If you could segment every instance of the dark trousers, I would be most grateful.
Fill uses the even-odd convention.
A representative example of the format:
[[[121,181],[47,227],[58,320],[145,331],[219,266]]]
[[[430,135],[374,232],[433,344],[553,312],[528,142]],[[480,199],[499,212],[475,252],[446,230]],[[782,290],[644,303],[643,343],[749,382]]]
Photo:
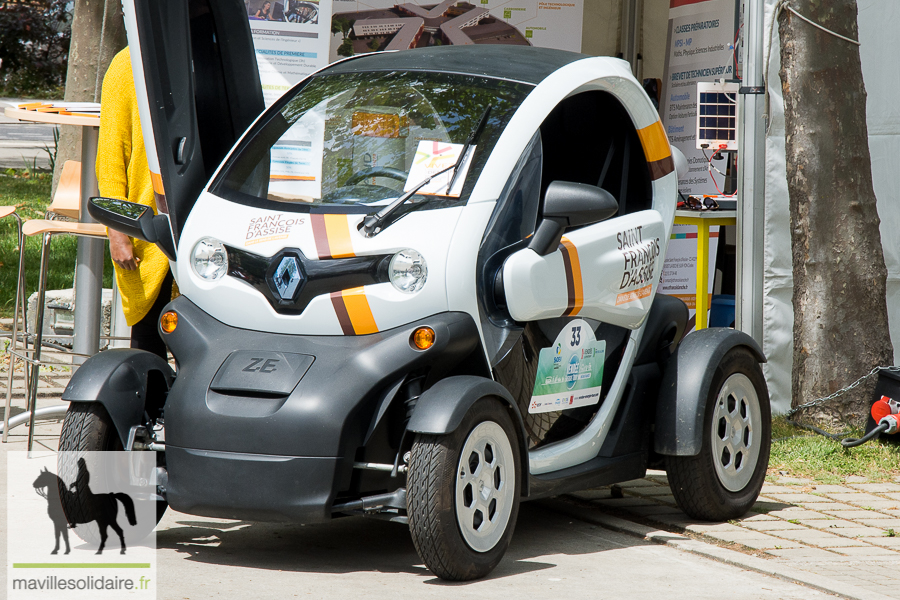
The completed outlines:
[[[158,322],[163,309],[171,300],[173,278],[170,270],[163,281],[157,298],[149,311],[142,320],[132,326],[131,331],[131,347],[151,352],[167,360],[167,349],[158,331]]]

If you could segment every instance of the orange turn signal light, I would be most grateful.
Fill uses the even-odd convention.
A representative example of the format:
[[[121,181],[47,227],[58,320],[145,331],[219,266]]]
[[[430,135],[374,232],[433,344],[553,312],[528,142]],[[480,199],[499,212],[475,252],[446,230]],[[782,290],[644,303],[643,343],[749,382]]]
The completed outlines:
[[[419,327],[412,333],[412,342],[415,348],[422,350],[426,350],[433,346],[435,339],[435,331],[429,327]]]
[[[178,321],[178,316],[176,312],[172,311],[167,311],[161,315],[160,320],[160,325],[163,332],[168,333],[172,333],[176,329]]]

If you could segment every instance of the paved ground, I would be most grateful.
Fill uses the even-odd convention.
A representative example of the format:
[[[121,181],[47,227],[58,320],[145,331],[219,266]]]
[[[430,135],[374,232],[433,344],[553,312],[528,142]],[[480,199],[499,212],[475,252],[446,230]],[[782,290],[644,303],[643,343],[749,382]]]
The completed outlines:
[[[824,598],[829,593],[862,600],[900,598],[900,546],[889,533],[900,530],[900,485],[851,482],[842,486],[815,486],[805,481],[789,480],[767,485],[753,513],[740,521],[717,524],[693,522],[676,508],[663,472],[652,472],[647,478],[580,493],[568,498],[523,505],[514,542],[506,559],[489,580],[453,586],[452,597],[511,596],[588,598],[622,596],[633,598],[719,598],[725,589],[732,598]],[[436,579],[420,564],[404,526],[355,518],[320,526],[287,526],[205,519],[168,511],[158,536],[160,598],[266,597],[358,597],[361,588],[371,598],[420,597],[449,597],[448,585]],[[41,378],[39,406],[61,404],[59,397],[70,371],[60,366]],[[43,422],[35,430],[36,447],[55,450],[60,422]],[[10,440],[0,451],[24,449],[27,431],[22,427],[11,431]],[[24,399],[20,375],[14,388],[12,414],[21,413]],[[5,473],[0,473],[0,523],[5,517]],[[0,398],[5,399],[6,380],[5,360],[0,371]],[[5,545],[0,542],[0,562],[5,562]],[[803,588],[781,580],[805,583]],[[261,585],[271,596],[260,595]]]
[[[600,507],[675,531],[703,538],[793,568],[895,598],[900,597],[900,483],[871,483],[852,477],[842,485],[824,485],[805,480],[782,477],[774,483],[766,483],[753,512],[740,520],[715,524],[692,521],[676,507],[663,472],[655,472],[644,479],[574,494],[586,506]]]
[[[2,112],[6,107],[24,101],[18,99],[0,98],[0,170],[11,168],[21,169],[26,166],[31,167],[35,165],[39,168],[49,168],[49,156],[44,147],[53,148],[53,132],[56,126],[47,124],[20,122],[6,117]]]

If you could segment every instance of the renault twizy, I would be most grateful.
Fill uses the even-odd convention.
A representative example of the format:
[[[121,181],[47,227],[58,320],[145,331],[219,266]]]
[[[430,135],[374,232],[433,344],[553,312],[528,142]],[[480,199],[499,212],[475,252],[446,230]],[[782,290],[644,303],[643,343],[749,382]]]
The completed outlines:
[[[732,329],[706,329],[684,336],[689,311],[680,300],[656,293],[674,217],[677,183],[671,147],[652,104],[623,61],[529,47],[483,46],[447,47],[364,55],[336,63],[304,79],[265,112],[245,9],[240,1],[125,0],[124,7],[144,131],[159,211],[113,199],[93,198],[90,213],[102,223],[158,244],[170,258],[181,295],[167,306],[159,327],[177,368],[144,351],[106,350],[79,367],[63,396],[70,402],[60,449],[157,452],[160,514],[166,505],[186,513],[226,518],[314,523],[352,514],[406,523],[424,564],[442,579],[463,580],[485,576],[499,563],[512,537],[520,501],[643,477],[649,467],[666,468],[677,503],[690,516],[716,520],[737,517],[753,506],[769,461],[770,415],[760,347],[748,336]]]

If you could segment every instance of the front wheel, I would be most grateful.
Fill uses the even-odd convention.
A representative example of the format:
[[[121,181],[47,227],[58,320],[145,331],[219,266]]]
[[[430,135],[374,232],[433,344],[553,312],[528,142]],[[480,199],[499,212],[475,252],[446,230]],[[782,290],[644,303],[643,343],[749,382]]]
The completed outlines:
[[[107,410],[99,402],[84,403],[72,402],[68,409],[61,430],[58,449],[60,453],[58,461],[58,471],[62,483],[70,481],[79,489],[89,487],[90,475],[87,471],[79,468],[78,458],[89,452],[106,452],[125,451]],[[93,516],[106,508],[87,504],[92,495],[81,495],[67,494],[65,489],[60,489],[60,497],[64,512],[69,523],[74,524],[91,524],[77,529],[77,533],[91,543],[98,543],[101,539],[96,525],[92,524]],[[155,500],[156,520],[152,523],[141,522],[133,536],[138,540],[150,533],[162,518],[168,506],[165,500]],[[164,456],[156,452],[157,465],[164,461]],[[100,473],[94,477],[118,476],[119,472],[112,475]]]
[[[745,348],[735,348],[728,352],[718,366],[712,380],[704,416],[701,451],[695,456],[666,456],[666,467],[670,486],[679,508],[693,518],[715,521],[734,519],[745,514],[755,503],[763,484],[768,464],[771,435],[771,420],[768,391],[760,365],[753,354]]]
[[[419,556],[434,574],[445,580],[471,580],[485,576],[493,570],[503,557],[512,536],[518,512],[520,491],[520,455],[514,426],[506,406],[496,399],[482,399],[471,408],[456,431],[447,435],[417,434],[411,450],[407,484],[409,525],[413,541]]]

